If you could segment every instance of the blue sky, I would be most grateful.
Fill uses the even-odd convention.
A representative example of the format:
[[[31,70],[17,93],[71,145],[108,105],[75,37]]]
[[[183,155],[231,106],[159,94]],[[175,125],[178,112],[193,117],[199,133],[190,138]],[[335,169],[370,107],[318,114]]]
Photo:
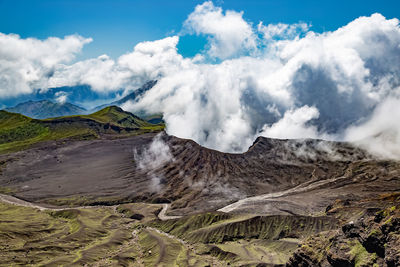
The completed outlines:
[[[388,131],[400,136],[400,37],[400,2],[392,0],[380,1],[293,1],[217,0],[213,2],[156,0],[150,1],[56,0],[0,0],[0,108],[32,99],[47,98],[61,103],[67,101],[89,108],[121,98],[151,80],[158,80],[157,84],[141,97],[123,104],[122,108],[131,112],[162,113],[167,125],[168,134],[191,139],[207,147],[229,152],[245,151],[259,135],[278,138],[316,138],[334,140],[367,140],[372,136],[379,136]],[[400,143],[394,146],[378,142],[373,146],[387,152],[394,148],[399,158]],[[195,33],[201,36],[188,35]]]
[[[66,35],[77,33],[85,37],[93,37],[93,42],[85,46],[78,59],[96,57],[102,54],[106,54],[116,58],[127,51],[131,51],[134,45],[142,41],[156,40],[180,31],[183,23],[196,5],[205,1],[183,0],[168,1],[162,0],[154,0],[150,1],[140,0],[115,0],[111,1],[101,0],[40,0],[0,0],[0,33],[15,33],[24,38],[33,37],[44,39],[50,36],[62,37]],[[286,23],[307,22],[313,25],[312,30],[318,32],[335,30],[360,16],[379,12],[387,18],[400,17],[400,1],[391,0],[379,1],[345,1],[339,0],[335,1],[253,0],[232,0],[218,1],[213,2],[227,10],[244,11],[244,18],[254,23],[261,21],[265,24],[282,22]],[[178,46],[180,53],[186,56],[191,56],[205,45],[204,39],[195,37],[182,37]]]

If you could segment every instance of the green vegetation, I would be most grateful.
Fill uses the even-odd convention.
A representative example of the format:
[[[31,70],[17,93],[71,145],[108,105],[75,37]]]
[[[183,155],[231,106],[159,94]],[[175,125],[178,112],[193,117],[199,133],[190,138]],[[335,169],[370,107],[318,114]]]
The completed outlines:
[[[46,265],[57,266],[70,264],[80,266],[87,265],[111,266],[227,266],[228,264],[254,266],[263,262],[268,262],[274,264],[281,264],[285,262],[292,251],[297,247],[298,243],[297,239],[286,239],[274,240],[245,238],[213,244],[186,241],[153,227],[158,226],[170,227],[172,231],[183,233],[184,229],[189,232],[216,227],[226,227],[231,228],[234,223],[244,222],[256,217],[218,213],[207,213],[190,216],[178,220],[158,221],[157,216],[162,206],[158,204],[132,203],[109,207],[85,208],[40,211],[36,209],[0,203],[0,265],[8,266],[13,265]],[[143,217],[139,220],[129,216],[140,213]]]
[[[76,140],[85,140],[98,138],[102,135],[118,137],[141,134],[148,132],[156,132],[164,129],[164,124],[152,124],[145,121],[132,114],[112,105],[90,115],[80,115],[42,120],[38,120],[27,117],[20,114],[4,111],[0,111],[0,153],[4,153],[18,151],[27,148],[32,145],[44,141],[69,139]]]
[[[364,266],[372,266],[377,258],[377,255],[374,253],[368,253],[366,250],[358,240],[355,240],[349,244],[351,248],[350,253],[350,254],[354,260],[355,267]]]
[[[228,214],[217,212],[201,213],[173,220],[161,221],[156,217],[162,208],[162,204],[130,203],[107,207],[80,208],[40,211],[36,209],[0,203],[0,265],[48,265],[57,266],[70,264],[80,266],[88,265],[105,266],[254,266],[261,264],[280,265],[285,264],[298,247],[301,240],[306,237],[306,241],[299,249],[316,263],[323,263],[328,254],[332,254],[331,248],[336,232],[336,221],[325,217],[291,216],[261,216]],[[352,239],[347,242],[342,242],[340,250],[356,266],[372,266],[377,263],[377,254],[368,252],[357,239]]]
[[[0,203],[0,251],[0,261],[3,266],[25,265],[29,264],[38,265],[43,265],[47,264],[56,266],[73,263],[77,264],[90,261],[94,262],[100,259],[118,247],[120,243],[128,242],[131,237],[131,229],[125,226],[124,218],[117,220],[118,218],[111,209],[86,209],[42,212],[36,209],[16,206]]]
[[[19,114],[11,113],[4,111],[0,111],[0,144],[22,141],[28,139],[45,134],[48,128],[44,127],[34,120],[25,116]]]
[[[143,120],[131,113],[123,111],[122,109],[116,106],[109,106],[96,112],[89,115],[83,115],[79,117],[92,119],[102,123],[111,123],[115,125],[126,127],[148,127],[153,125]]]
[[[120,204],[126,202],[130,202],[128,201],[130,200],[119,197],[102,197],[82,196],[71,196],[71,197],[43,199],[42,202],[56,206],[70,207],[83,206],[88,206],[103,205],[107,206]]]
[[[236,261],[240,261],[240,264],[255,265],[266,261],[271,264],[285,264],[287,261],[287,256],[297,249],[298,245],[298,240],[296,243],[292,240],[254,240],[243,240],[226,242],[222,244],[215,245],[221,250],[225,252],[230,254],[229,259],[235,259]]]
[[[327,255],[327,254],[332,243],[332,238],[334,237],[335,233],[334,231],[326,231],[313,236],[311,236],[304,241],[300,248],[307,256],[308,257],[312,259],[317,263],[321,263]]]
[[[22,149],[45,138],[49,133],[48,127],[41,125],[39,121],[30,118],[22,115],[14,113],[10,113],[6,111],[0,111],[0,152],[6,152],[18,150]]]
[[[279,264],[283,264],[287,261],[289,256],[297,249],[300,239],[325,230],[335,229],[337,227],[336,220],[325,217],[291,216],[268,216],[238,215],[215,212],[208,212],[184,217],[176,220],[158,221],[149,222],[149,225],[169,234],[182,239],[191,244],[194,244],[198,253],[209,255],[221,261],[238,266],[255,266],[260,263]]]
[[[276,216],[264,216],[234,215],[216,212],[212,213],[210,212],[186,217],[176,220],[170,220],[152,224],[162,230],[191,242],[212,243],[220,243],[242,239],[261,239],[276,240],[289,237],[300,238],[322,231],[336,228],[337,224],[336,220],[325,217],[291,216],[278,215]]]
[[[92,265],[103,266],[204,266],[210,265],[217,266],[224,266],[215,263],[215,259],[209,255],[198,255],[193,246],[183,243],[178,239],[162,233],[155,229],[147,227],[142,223],[155,219],[162,205],[139,203],[126,204],[115,207],[84,208],[74,209],[40,211],[37,209],[17,206],[0,202],[0,266],[24,266],[28,265],[41,266],[45,265],[54,266],[72,265],[77,266]],[[141,222],[127,217],[121,212],[126,210],[139,211],[145,216]]]
[[[176,261],[181,253],[181,251],[185,249],[182,244],[175,240],[171,238],[166,237],[157,233],[156,231],[146,229],[140,232],[142,233],[139,236],[139,241],[143,249],[146,256],[144,262],[145,266],[156,266],[163,262],[167,266],[178,266]]]

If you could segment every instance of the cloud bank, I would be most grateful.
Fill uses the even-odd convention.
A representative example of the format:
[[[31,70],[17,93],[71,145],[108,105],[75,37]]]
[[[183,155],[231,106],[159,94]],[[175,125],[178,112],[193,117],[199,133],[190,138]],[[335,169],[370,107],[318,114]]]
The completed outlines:
[[[40,88],[45,90],[48,86],[47,82],[57,68],[59,64],[64,63],[71,62],[77,53],[79,53],[84,45],[91,42],[92,38],[84,38],[78,35],[67,36],[62,39],[54,37],[47,38],[46,40],[40,40],[33,38],[22,39],[17,34],[6,34],[0,33],[0,98],[12,97],[22,94],[29,94]]]
[[[163,113],[168,133],[179,137],[192,139],[207,147],[229,152],[241,152],[246,150],[258,135],[279,138],[321,138],[335,140],[381,140],[389,149],[376,149],[379,145],[368,148],[386,157],[396,157],[400,150],[400,105],[400,29],[398,19],[387,19],[379,14],[359,18],[332,32],[317,33],[310,30],[310,25],[303,23],[266,25],[262,22],[253,23],[245,20],[243,12],[225,11],[210,2],[205,2],[194,9],[183,24],[182,34],[194,34],[206,36],[209,44],[194,58],[186,58],[179,54],[177,48],[179,36],[172,36],[157,41],[138,43],[132,51],[114,60],[105,55],[68,65],[69,60],[90,40],[77,36],[41,41],[13,36],[0,35],[1,44],[7,43],[9,38],[39,51],[46,44],[59,53],[57,57],[35,56],[27,58],[25,49],[19,48],[13,53],[5,52],[2,44],[0,48],[0,97],[29,91],[36,86],[57,86],[87,84],[96,92],[117,91],[123,89],[127,92],[138,87],[148,80],[158,79],[157,84],[142,97],[134,102],[127,102],[122,107],[133,112],[143,110],[149,113]],[[17,79],[22,85],[18,92],[13,91],[13,83]],[[24,65],[23,72],[17,69]]]

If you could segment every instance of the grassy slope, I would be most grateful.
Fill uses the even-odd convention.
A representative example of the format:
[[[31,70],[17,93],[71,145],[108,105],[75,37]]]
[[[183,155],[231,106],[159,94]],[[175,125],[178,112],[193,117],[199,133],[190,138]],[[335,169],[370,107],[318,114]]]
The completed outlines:
[[[12,113],[5,111],[0,111],[0,153],[12,152],[24,149],[36,143],[44,141],[71,138],[80,140],[93,139],[97,138],[102,134],[114,134],[122,136],[162,130],[164,126],[163,124],[155,125],[142,120],[134,115],[119,108],[112,106],[103,109],[95,113],[88,115],[62,117],[43,120],[36,120],[16,113]]]
[[[3,266],[11,266],[17,264],[23,265],[32,264],[47,264],[56,266],[73,263],[78,264],[82,262],[92,262],[100,259],[109,251],[116,249],[121,243],[128,242],[131,237],[131,229],[123,225],[124,220],[116,220],[117,217],[111,209],[96,209],[74,210],[51,212],[41,212],[35,209],[11,205],[0,203],[0,214],[2,223],[0,225],[0,261]]]
[[[337,227],[337,220],[326,217],[294,216],[277,215],[275,216],[257,216],[235,215],[214,212],[214,213],[209,212],[182,218],[177,220],[170,220],[161,222],[155,222],[154,225],[164,231],[192,242],[211,243],[219,243],[246,238],[277,240],[283,238],[299,238],[323,231],[333,229]]]
[[[22,149],[32,144],[44,139],[49,135],[49,129],[41,124],[40,121],[35,120],[17,113],[12,113],[5,111],[0,111],[0,153],[9,151]]]
[[[325,217],[297,216],[269,216],[237,215],[214,212],[208,212],[185,217],[176,220],[160,221],[151,222],[150,225],[197,246],[202,243],[205,246],[204,253],[209,254],[224,262],[234,264],[234,266],[245,265],[255,266],[260,263],[266,262],[270,264],[284,264],[290,255],[297,247],[299,242],[303,238],[322,231],[333,229],[337,228],[337,220]]]
[[[73,264],[79,266],[151,266],[257,266],[262,263],[273,265],[283,265],[298,246],[300,240],[311,236],[312,240],[303,244],[300,249],[318,261],[322,260],[332,239],[330,233],[336,234],[338,230],[325,231],[339,227],[334,225],[335,219],[323,217],[295,216],[255,216],[227,214],[212,212],[188,216],[177,220],[159,221],[156,216],[162,205],[141,203],[122,204],[116,207],[102,207],[90,209],[73,209],[62,211],[44,211],[0,203],[0,266],[21,265],[47,265],[56,266]],[[362,263],[371,263],[374,259],[373,253],[368,253],[357,241],[343,243],[356,266],[362,266]],[[392,206],[383,212],[382,224],[394,224],[393,213],[397,211],[398,206]],[[131,214],[142,214],[142,219],[130,219]],[[375,228],[367,230],[373,232]]]
[[[81,117],[92,119],[102,123],[112,123],[120,126],[129,127],[148,127],[155,126],[143,120],[131,113],[123,111],[121,108],[114,106],[110,106],[89,115],[82,115]]]
[[[72,264],[82,266],[86,264],[104,266],[225,266],[230,262],[235,266],[243,264],[249,264],[253,266],[263,261],[281,263],[286,259],[285,253],[294,249],[298,244],[289,245],[282,241],[275,241],[248,239],[242,239],[216,244],[206,244],[195,242],[183,242],[172,235],[168,235],[148,226],[152,225],[161,206],[152,204],[136,203],[119,205],[116,209],[110,208],[76,209],[61,211],[39,211],[35,209],[0,203],[0,266],[21,265],[48,265],[55,266]],[[221,223],[221,221],[235,221],[235,216],[214,216],[210,213],[186,218],[195,225],[189,231]],[[144,215],[142,220],[134,220],[126,216],[126,210]],[[238,221],[244,218],[240,217]]]
[[[226,266],[219,264],[214,264],[215,260],[210,255],[197,255],[193,248],[182,243],[174,237],[165,235],[153,229],[145,227],[144,223],[154,219],[161,206],[157,205],[140,203],[124,204],[119,207],[129,209],[136,213],[140,213],[145,217],[140,220],[130,219],[120,212],[118,206],[115,210],[111,207],[107,208],[74,209],[59,211],[40,211],[36,209],[25,207],[21,207],[0,202],[0,266],[44,266],[83,266],[87,264],[91,266],[156,266],[204,266]]]

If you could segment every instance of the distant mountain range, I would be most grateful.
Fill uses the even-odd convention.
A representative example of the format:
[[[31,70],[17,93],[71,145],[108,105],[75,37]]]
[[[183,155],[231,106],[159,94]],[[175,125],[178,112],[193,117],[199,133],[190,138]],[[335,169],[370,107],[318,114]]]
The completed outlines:
[[[157,82],[157,80],[152,80],[147,82],[142,86],[131,93],[120,99],[116,101],[106,104],[101,105],[91,110],[91,112],[94,112],[108,106],[117,106],[121,107],[122,105],[128,101],[134,101],[141,97],[149,90],[155,86]],[[135,111],[135,114],[149,122],[153,124],[157,124],[162,123],[164,122],[162,116],[163,118],[162,114],[147,114],[146,112],[142,111]]]
[[[21,103],[13,107],[7,108],[5,110],[10,112],[23,114],[24,115],[36,119],[43,119],[66,116],[77,115],[82,115],[96,112],[110,106],[116,106],[120,107],[128,101],[134,101],[145,94],[149,90],[157,83],[156,79],[148,82],[142,86],[119,100],[106,104],[101,105],[89,110],[71,103],[58,103],[47,99],[43,100],[29,101]],[[162,114],[147,114],[143,111],[136,111],[137,115],[151,123],[156,124],[163,122],[162,118]],[[86,92],[89,88],[83,87],[78,89]]]
[[[104,104],[96,107],[93,111],[99,110],[107,106],[120,106],[122,105],[128,101],[133,101],[144,94],[146,92],[152,88],[154,87],[157,82],[157,80],[151,80],[146,83],[141,87],[137,89],[131,93],[121,99],[108,104]]]
[[[57,117],[75,115],[86,114],[87,110],[83,108],[73,104],[69,103],[59,103],[53,102],[49,100],[41,100],[39,101],[30,101],[24,102],[19,104],[14,107],[5,109],[8,111],[15,113],[19,113],[32,118],[39,119],[44,119],[46,118]]]

